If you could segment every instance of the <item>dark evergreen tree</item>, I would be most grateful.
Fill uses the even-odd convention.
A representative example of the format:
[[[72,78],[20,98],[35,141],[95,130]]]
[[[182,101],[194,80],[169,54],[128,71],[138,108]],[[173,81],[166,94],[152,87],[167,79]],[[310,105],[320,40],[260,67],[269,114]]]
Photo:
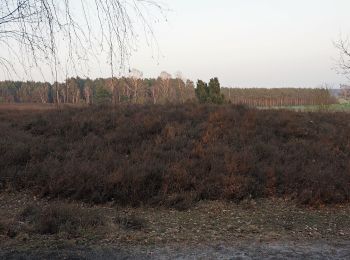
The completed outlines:
[[[220,84],[218,78],[214,78],[210,80],[209,85],[201,80],[198,80],[197,85],[196,91],[196,95],[200,103],[207,103],[222,104],[224,101],[224,96],[220,91]]]
[[[210,81],[208,87],[209,98],[209,102],[216,104],[220,104],[224,103],[224,96],[225,95],[221,94],[220,88],[220,84],[219,81],[217,77],[210,79]]]
[[[207,83],[203,82],[202,80],[198,80],[197,85],[197,89],[196,87],[195,92],[199,102],[201,103],[205,103],[208,102],[209,92]]]
[[[110,92],[109,92],[104,88],[100,86],[97,86],[95,90],[94,101],[94,103],[98,104],[102,104],[109,103],[111,102],[112,96]]]

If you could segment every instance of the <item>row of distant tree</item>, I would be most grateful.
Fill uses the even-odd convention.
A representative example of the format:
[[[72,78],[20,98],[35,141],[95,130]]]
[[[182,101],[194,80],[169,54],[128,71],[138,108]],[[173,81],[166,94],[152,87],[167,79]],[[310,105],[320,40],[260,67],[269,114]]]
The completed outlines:
[[[192,81],[184,79],[179,72],[174,78],[168,72],[162,72],[158,78],[145,79],[140,71],[134,69],[128,77],[100,79],[69,78],[64,83],[53,83],[55,84],[29,81],[25,82],[15,81],[4,81],[0,82],[0,102],[5,103],[50,103],[73,104],[92,104],[109,103],[114,104],[123,103],[146,104],[163,104],[172,103],[179,104],[188,102],[211,103],[220,104],[224,103],[241,104],[264,107],[277,106],[314,105],[329,104],[336,103],[337,99],[326,89],[278,88],[274,89],[252,88],[247,89],[235,88],[221,88],[218,78],[210,79],[209,84],[199,79],[196,85]]]
[[[189,80],[185,80],[179,72],[174,79],[168,72],[162,72],[158,78],[144,79],[142,73],[137,70],[132,70],[129,77],[98,79],[92,80],[88,78],[87,79],[79,78],[68,78],[65,82],[52,84],[48,83],[32,82],[6,81],[0,82],[0,98],[2,102],[20,102],[77,104],[82,103],[88,104],[105,103],[130,103],[141,104],[150,103],[154,104],[175,103],[184,103],[188,101],[192,101],[196,99],[195,92],[195,86],[193,82]]]
[[[221,90],[221,91],[227,101],[234,104],[244,104],[250,106],[266,107],[283,106],[291,106],[314,105],[326,105],[333,104],[338,102],[337,98],[333,96],[329,90],[324,88],[310,89],[312,88],[276,88],[272,89],[260,88],[250,88],[246,89],[234,88],[225,88]]]

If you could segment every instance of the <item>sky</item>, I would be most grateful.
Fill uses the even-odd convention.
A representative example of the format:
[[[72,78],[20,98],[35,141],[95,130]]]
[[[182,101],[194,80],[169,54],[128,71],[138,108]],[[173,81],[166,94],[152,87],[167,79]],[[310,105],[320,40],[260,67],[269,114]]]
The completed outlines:
[[[167,16],[169,22],[156,24],[154,28],[159,45],[160,58],[153,59],[148,48],[141,44],[131,60],[130,65],[144,72],[145,76],[156,76],[162,69],[172,73],[179,70],[187,77],[193,80],[202,79],[206,80],[217,75],[223,85],[234,87],[315,87],[327,84],[334,86],[347,81],[334,70],[339,55],[333,44],[340,38],[350,34],[349,12],[350,8],[350,0],[215,0],[163,0],[171,10]]]
[[[142,35],[137,45],[137,50],[130,59],[129,67],[141,70],[145,77],[157,77],[161,71],[166,71],[174,75],[179,70],[185,77],[194,81],[201,79],[207,81],[213,77],[218,77],[222,85],[228,87],[313,87],[326,86],[335,87],[342,83],[347,83],[346,78],[335,71],[336,62],[339,56],[333,44],[342,36],[350,35],[350,25],[349,20],[350,0],[213,0],[161,0],[169,10],[166,15],[166,20],[162,19],[152,26],[158,43],[158,47],[148,45]],[[92,66],[89,72],[89,78],[110,77],[110,72],[107,62],[102,67]],[[0,74],[0,80],[4,76]]]

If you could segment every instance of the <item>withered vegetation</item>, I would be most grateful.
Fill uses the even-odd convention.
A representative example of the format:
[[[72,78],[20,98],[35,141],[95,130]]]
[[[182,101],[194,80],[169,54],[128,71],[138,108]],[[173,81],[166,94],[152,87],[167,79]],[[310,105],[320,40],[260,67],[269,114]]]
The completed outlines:
[[[227,105],[221,106],[188,104],[163,106],[139,105],[117,106],[94,106],[87,108],[66,108],[61,110],[29,111],[0,110],[0,130],[2,134],[0,140],[0,189],[5,190],[28,190],[40,195],[52,198],[65,198],[92,203],[114,202],[120,205],[138,206],[142,205],[163,206],[186,209],[199,200],[221,200],[240,201],[244,199],[277,197],[294,199],[298,203],[312,205],[346,203],[350,201],[350,114],[321,112],[301,113],[281,110],[277,111],[250,109],[240,106]]]

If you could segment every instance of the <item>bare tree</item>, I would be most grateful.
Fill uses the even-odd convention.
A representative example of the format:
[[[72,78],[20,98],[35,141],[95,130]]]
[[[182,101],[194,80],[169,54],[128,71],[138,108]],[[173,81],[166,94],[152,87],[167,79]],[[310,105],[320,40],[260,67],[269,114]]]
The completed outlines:
[[[172,75],[165,71],[162,71],[160,74],[159,79],[160,77],[162,84],[162,88],[163,96],[167,102],[168,100],[169,102],[170,88],[170,80],[172,77]]]
[[[341,38],[340,39],[336,44],[335,42],[335,47],[338,49],[339,53],[339,60],[337,68],[338,72],[346,76],[347,76],[348,79],[350,79],[350,39],[348,38],[345,39]]]
[[[165,81],[171,79],[172,75],[165,71],[163,71],[161,72],[159,77],[163,80]]]
[[[104,53],[107,62],[109,63],[113,81],[116,70],[120,70],[125,67],[132,52],[136,47],[138,36],[135,28],[141,25],[148,43],[153,44],[155,40],[152,29],[152,24],[156,19],[155,12],[163,14],[164,8],[155,0],[71,0],[0,0],[0,62],[1,68],[9,74],[16,73],[14,62],[19,62],[27,75],[31,75],[31,68],[37,68],[42,72],[41,67],[46,66],[50,67],[53,78],[57,82],[58,74],[61,69],[68,66],[71,71],[80,72],[89,71],[89,64],[94,59],[99,62]],[[58,88],[56,83],[56,89],[57,103],[59,99]],[[117,69],[116,64],[120,65]]]
[[[133,94],[133,98],[135,103],[139,102],[138,101],[138,92],[141,85],[141,80],[143,76],[143,74],[140,70],[134,69],[133,68],[130,72],[129,76],[132,82]]]
[[[341,97],[345,99],[346,100],[350,100],[350,86],[348,85],[342,85],[340,86],[341,90]]]
[[[141,79],[143,77],[143,73],[139,70],[135,69],[132,69],[129,74],[130,78],[135,79]]]
[[[93,86],[92,81],[88,78],[86,81],[84,89],[84,96],[86,104],[91,105],[93,102],[93,97],[92,99],[93,93]]]
[[[348,38],[343,39],[345,38],[340,37],[340,39],[335,45],[339,52],[339,60],[337,66],[337,71],[342,74],[345,75],[350,81],[350,39]],[[346,85],[341,85],[341,96],[346,99],[350,99],[350,87]]]
[[[177,80],[178,89],[181,101],[181,103],[184,103],[185,89],[185,82],[186,80],[182,72],[181,71],[177,71],[175,74],[175,76]]]

